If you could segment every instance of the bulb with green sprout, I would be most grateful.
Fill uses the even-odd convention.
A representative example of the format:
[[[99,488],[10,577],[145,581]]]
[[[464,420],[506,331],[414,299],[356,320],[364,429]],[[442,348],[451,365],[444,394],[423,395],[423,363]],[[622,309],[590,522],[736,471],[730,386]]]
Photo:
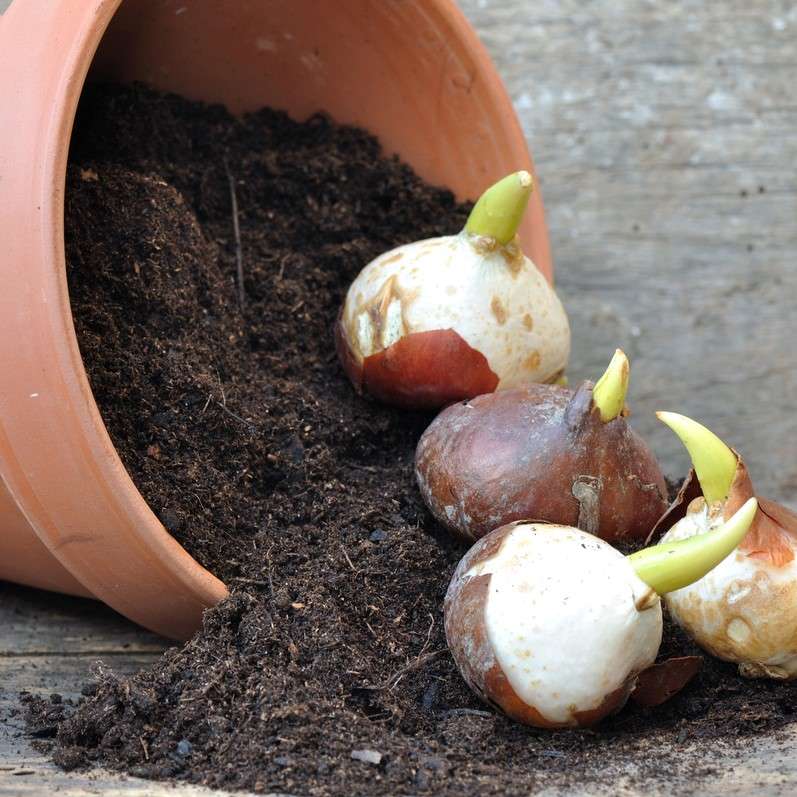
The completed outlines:
[[[388,403],[409,408],[437,408],[453,401],[533,382],[554,382],[562,376],[570,351],[569,325],[563,307],[549,283],[520,247],[516,233],[533,187],[531,174],[521,170],[502,179],[482,194],[460,234],[419,241],[386,252],[367,265],[350,286],[336,326],[336,341],[339,357],[355,388]]]
[[[445,599],[445,631],[450,650],[466,682],[482,698],[519,722],[545,728],[587,727],[620,709],[654,662],[662,639],[661,595],[682,588],[705,575],[734,549],[748,531],[758,504],[751,498],[727,522],[707,533],[682,541],[653,546],[626,557],[600,538],[571,527],[528,522],[505,525],[478,541],[463,558],[454,574]]]
[[[667,605],[674,618],[707,651],[722,659],[737,663],[741,674],[750,677],[797,679],[797,515],[779,504],[759,497],[759,508],[748,534],[737,549],[706,577],[667,596]],[[669,529],[662,539],[666,542],[688,539],[718,526],[755,492],[742,458],[705,427],[682,415],[661,411],[657,416],[679,436],[691,456],[693,467],[676,500],[658,526]]]
[[[588,381],[574,391],[561,386],[535,385],[479,396],[453,405],[442,411],[423,434],[416,449],[415,472],[421,494],[436,519],[454,534],[472,541],[509,522],[530,518],[577,527],[610,541],[645,538],[667,507],[665,479],[654,456],[644,440],[627,424],[625,402],[631,369],[626,355],[618,348],[604,374],[594,385]]]

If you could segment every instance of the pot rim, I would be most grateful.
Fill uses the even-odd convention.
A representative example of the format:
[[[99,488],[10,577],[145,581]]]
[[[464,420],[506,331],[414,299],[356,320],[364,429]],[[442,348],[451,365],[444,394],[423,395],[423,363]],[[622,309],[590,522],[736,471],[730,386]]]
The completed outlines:
[[[168,533],[137,488],[116,451],[97,407],[81,356],[72,319],[66,272],[64,229],[64,197],[68,152],[77,106],[92,61],[109,24],[123,0],[89,0],[57,4],[43,16],[35,3],[15,0],[0,18],[0,24],[26,45],[0,77],[0,95],[19,100],[0,114],[17,132],[0,157],[0,208],[12,221],[0,273],[19,301],[0,297],[0,362],[15,365],[0,398],[0,477],[33,530],[54,557],[95,596],[144,627],[176,639],[187,639],[200,625],[202,612],[228,595],[226,585],[203,567]],[[531,165],[522,130],[508,95],[482,43],[453,0],[428,0],[422,12],[462,46],[474,52],[488,86],[490,101],[506,127],[512,153],[522,165]],[[535,225],[545,233],[541,202],[526,221],[526,234]],[[33,207],[10,197],[33,198]],[[547,255],[547,235],[542,234],[540,247]]]
[[[28,156],[17,195],[35,197],[37,207],[13,206],[17,232],[10,237],[10,258],[29,303],[38,292],[43,324],[37,318],[17,319],[15,333],[29,321],[30,338],[17,338],[15,350],[24,349],[24,365],[10,381],[0,416],[0,449],[5,485],[33,529],[56,559],[94,595],[139,624],[172,638],[187,639],[200,625],[202,612],[228,594],[225,585],[190,556],[160,523],[125,469],[102,420],[83,364],[73,324],[67,283],[64,232],[64,201],[67,158],[76,109],[91,62],[108,25],[122,0],[93,0],[55,5],[44,27],[36,4],[15,0],[2,19],[31,47],[27,58],[14,60],[6,85],[27,87],[13,116],[19,149],[38,153],[35,162]],[[33,428],[43,432],[36,440],[20,440],[21,431]],[[34,373],[33,362],[46,363]],[[163,597],[169,601],[169,610],[163,610]],[[32,240],[34,252],[24,251]],[[78,494],[84,501],[68,500]],[[13,183],[6,196],[15,194]]]

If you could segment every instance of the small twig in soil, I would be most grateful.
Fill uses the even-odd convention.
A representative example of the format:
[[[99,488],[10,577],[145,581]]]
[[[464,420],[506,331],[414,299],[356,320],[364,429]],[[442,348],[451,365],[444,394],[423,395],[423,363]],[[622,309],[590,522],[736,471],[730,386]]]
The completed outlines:
[[[269,582],[260,580],[242,577],[232,577],[228,581],[262,587],[269,587]]]
[[[286,260],[287,262],[287,256],[283,256],[281,259],[280,267],[278,275],[278,280],[282,280],[284,275]]]
[[[226,408],[226,396],[223,384],[218,369],[214,369],[216,373],[217,380],[222,398],[222,403]]]
[[[231,734],[227,742],[220,746],[220,748],[216,751],[216,755],[221,755],[229,749],[234,742],[237,742],[240,737],[235,734]],[[250,713],[237,728],[237,733],[239,733],[251,722],[252,716]],[[287,794],[286,797],[290,797]]]
[[[356,574],[357,570],[351,561],[346,550],[341,545],[341,549],[346,560],[350,567]]]
[[[144,755],[145,760],[149,762],[149,754],[147,745],[145,740],[143,736],[140,736],[139,738],[142,748]]]
[[[444,717],[464,715],[488,718],[493,718],[495,715],[491,712],[480,710],[464,708],[455,708],[443,712]]]
[[[431,634],[435,624],[434,616],[430,612],[430,624],[429,628],[427,632],[426,639],[422,648],[419,654],[419,657],[423,656],[427,649],[430,643],[431,639]]]
[[[443,648],[423,655],[420,655],[388,677],[384,683],[375,687],[367,687],[376,691],[386,689],[391,690],[395,688],[403,677],[413,671],[418,669],[434,658],[445,652],[447,648]]]
[[[362,470],[370,472],[375,472],[378,470],[376,467],[367,465],[362,465],[358,463],[350,462],[346,463],[347,467],[358,470]]]
[[[250,431],[255,432],[257,431],[257,428],[250,422],[235,413],[228,408],[225,403],[219,402],[214,399],[214,403],[226,413],[236,420],[242,423],[248,427]]]
[[[271,599],[274,600],[274,591],[272,574],[271,551],[273,547],[273,543],[268,549],[265,556],[267,565],[267,571],[268,585]]]
[[[225,159],[224,165],[229,185],[235,245],[236,269],[239,307],[243,309],[246,302],[246,298],[244,282],[242,248],[240,232],[239,215],[235,180]]]

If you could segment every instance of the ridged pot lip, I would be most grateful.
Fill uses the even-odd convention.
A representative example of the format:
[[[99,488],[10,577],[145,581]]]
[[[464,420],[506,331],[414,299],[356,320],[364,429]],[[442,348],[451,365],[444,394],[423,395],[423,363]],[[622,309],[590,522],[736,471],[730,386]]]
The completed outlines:
[[[199,627],[203,610],[227,595],[226,585],[195,561],[167,532],[132,481],[111,440],[94,399],[76,339],[67,284],[64,233],[64,197],[68,150],[78,101],[96,49],[121,0],[88,0],[54,5],[43,21],[40,6],[15,0],[4,15],[2,37],[37,50],[23,67],[24,54],[17,59],[25,91],[36,93],[20,110],[18,134],[33,144],[34,162],[22,165],[28,172],[14,188],[25,190],[16,212],[37,215],[28,229],[24,218],[19,218],[22,241],[19,247],[25,273],[14,273],[31,333],[26,354],[39,361],[38,379],[22,367],[18,384],[11,384],[1,415],[0,456],[4,465],[3,479],[31,526],[56,559],[94,595],[139,624],[171,638],[186,639]],[[35,428],[38,420],[45,433],[22,440],[21,430]],[[38,417],[34,404],[47,405]],[[46,54],[42,41],[53,50]]]
[[[164,528],[126,471],[102,420],[82,361],[73,324],[67,284],[64,233],[64,195],[68,150],[79,97],[99,43],[122,0],[85,0],[55,5],[42,17],[41,10],[24,0],[14,0],[0,20],[0,40],[13,41],[19,54],[17,74],[0,83],[8,95],[15,80],[27,90],[39,90],[20,110],[18,132],[37,156],[11,190],[23,188],[37,215],[29,230],[19,213],[34,213],[31,204],[18,208],[20,253],[26,241],[37,254],[29,253],[24,275],[7,273],[18,280],[35,330],[24,346],[27,365],[0,406],[0,464],[3,480],[36,534],[57,560],[93,594],[135,622],[171,638],[185,639],[199,627],[202,611],[227,596],[226,586],[191,557]],[[531,163],[514,109],[489,56],[461,11],[449,0],[429,0],[423,11],[436,14],[451,36],[476,53],[476,59],[520,162]],[[49,365],[39,369],[38,382],[32,374],[30,359]],[[39,435],[25,441],[22,430],[36,428]],[[36,406],[29,398],[43,396]],[[22,40],[29,51],[21,54]]]

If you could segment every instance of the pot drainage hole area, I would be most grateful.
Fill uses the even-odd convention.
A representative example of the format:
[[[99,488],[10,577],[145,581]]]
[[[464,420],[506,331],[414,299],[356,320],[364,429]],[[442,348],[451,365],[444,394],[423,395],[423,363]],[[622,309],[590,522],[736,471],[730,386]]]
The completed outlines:
[[[170,533],[202,564],[227,583],[232,596],[206,614],[203,628],[185,646],[172,648],[152,667],[126,679],[98,664],[79,704],[28,699],[29,727],[59,726],[50,751],[63,768],[102,766],[149,778],[183,780],[221,788],[309,795],[526,794],[541,787],[676,779],[710,774],[701,747],[742,746],[758,732],[775,733],[792,721],[797,701],[789,685],[740,678],[733,666],[706,657],[701,672],[681,693],[657,709],[631,705],[593,730],[552,733],[519,726],[478,701],[464,683],[446,648],[441,606],[451,575],[466,549],[438,527],[423,505],[412,475],[415,446],[432,415],[391,409],[355,394],[336,358],[332,329],[346,289],[365,263],[397,244],[458,232],[471,209],[443,189],[427,185],[367,133],[317,115],[302,124],[268,108],[238,119],[222,109],[137,87],[99,86],[86,89],[79,110],[68,166],[65,225],[69,287],[79,344],[102,417],[132,479]],[[702,653],[667,622],[660,657]]]

